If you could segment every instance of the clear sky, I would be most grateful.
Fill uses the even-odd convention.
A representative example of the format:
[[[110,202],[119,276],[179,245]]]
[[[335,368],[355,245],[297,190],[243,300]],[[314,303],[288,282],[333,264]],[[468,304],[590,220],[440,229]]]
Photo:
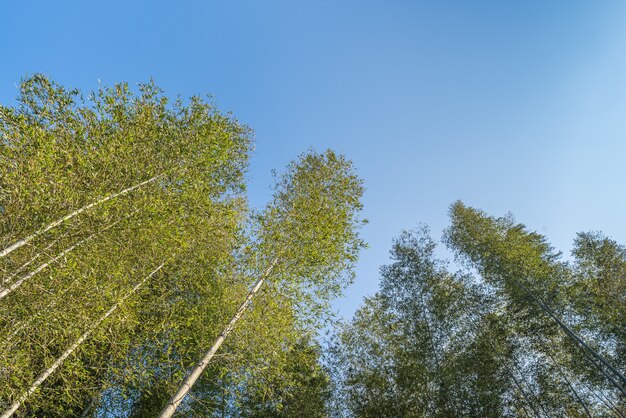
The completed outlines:
[[[223,110],[230,111],[256,131],[256,146],[249,173],[251,202],[258,207],[270,197],[271,168],[281,169],[291,159],[309,148],[335,148],[353,160],[366,183],[365,211],[370,223],[363,232],[371,247],[362,254],[356,282],[336,305],[342,315],[350,315],[366,295],[376,291],[379,265],[387,262],[392,237],[420,222],[430,225],[436,238],[447,224],[447,207],[457,199],[500,216],[510,210],[521,222],[546,235],[556,247],[568,254],[576,231],[598,229],[626,244],[626,1],[341,1],[148,1],[4,1],[0,7],[0,103],[12,104],[20,77],[40,71],[61,83],[88,91],[117,81],[142,82],[152,77],[171,96],[211,93]]]

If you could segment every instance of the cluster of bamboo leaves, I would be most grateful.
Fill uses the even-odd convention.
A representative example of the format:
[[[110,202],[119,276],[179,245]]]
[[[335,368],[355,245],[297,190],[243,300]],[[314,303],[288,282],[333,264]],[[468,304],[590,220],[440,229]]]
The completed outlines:
[[[352,279],[352,269],[363,243],[359,237],[362,185],[348,160],[330,151],[320,154],[309,151],[291,164],[277,180],[272,201],[258,213],[246,207],[245,174],[252,143],[250,130],[200,97],[170,102],[153,83],[140,85],[137,92],[124,83],[83,96],[78,90],[68,90],[39,74],[22,81],[16,106],[0,106],[0,387],[0,413],[17,416],[155,416],[164,407],[188,371],[223,329],[264,271],[266,281],[224,345],[177,412],[185,416],[207,416],[261,409],[276,412],[301,402],[304,383],[315,380],[318,396],[325,393],[329,380],[317,362],[319,347],[309,336],[328,319],[328,304]]]
[[[450,208],[451,225],[445,232],[444,241],[463,268],[456,272],[450,271],[449,263],[435,257],[436,245],[425,226],[403,233],[394,243],[391,253],[393,262],[382,268],[380,290],[375,296],[367,299],[351,321],[340,328],[328,354],[335,378],[333,403],[338,416],[378,417],[383,416],[446,417],[457,416],[502,417],[626,417],[626,308],[626,248],[598,233],[580,233],[575,242],[572,261],[566,261],[549,245],[544,237],[515,222],[511,216],[496,218],[458,202]]]

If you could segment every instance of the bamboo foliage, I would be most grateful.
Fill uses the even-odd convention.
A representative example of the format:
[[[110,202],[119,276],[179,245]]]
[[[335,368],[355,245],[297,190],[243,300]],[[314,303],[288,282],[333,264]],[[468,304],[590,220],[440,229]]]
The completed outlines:
[[[215,341],[185,378],[159,416],[169,418],[183,401],[226,339],[252,304],[265,282],[271,283],[265,294],[266,298],[278,297],[275,293],[286,295],[302,322],[314,327],[319,324],[324,312],[324,303],[337,294],[349,283],[351,268],[363,243],[359,237],[358,232],[363,220],[358,217],[361,207],[362,185],[349,162],[331,151],[321,154],[311,152],[303,155],[289,166],[284,174],[276,182],[274,197],[264,210],[256,216],[251,230],[249,254],[258,259],[267,261],[262,264],[253,287]],[[307,315],[310,310],[318,310],[313,316]]]
[[[68,254],[78,247],[92,239],[103,232],[111,228],[122,220],[118,220],[109,225],[106,226],[99,231],[94,233],[70,246],[69,248],[65,249],[53,257],[49,260],[13,282],[10,282],[6,288],[0,288],[0,300],[16,289],[25,281],[42,271],[50,265],[65,257]],[[24,266],[31,263],[27,262]]]
[[[126,84],[104,87],[85,96],[77,90],[68,90],[37,74],[22,81],[16,107],[0,106],[0,270],[2,284],[0,302],[0,409],[13,416],[92,416],[103,413],[150,416],[160,411],[199,355],[218,337],[269,260],[276,260],[274,269],[230,329],[230,334],[181,408],[190,413],[201,407],[204,415],[234,409],[260,389],[258,382],[273,382],[273,397],[285,386],[296,384],[288,354],[329,318],[328,303],[351,281],[356,257],[363,244],[359,237],[362,185],[348,160],[332,152],[303,154],[278,180],[274,197],[263,211],[253,212],[246,206],[244,176],[251,147],[250,130],[199,97],[170,102],[152,82],[133,89]],[[151,270],[168,258],[168,267],[146,282]],[[140,282],[144,291],[134,292]]]
[[[137,95],[126,83],[97,90],[86,97],[77,91],[64,89],[39,74],[22,81],[17,107],[0,106],[0,229],[0,272],[4,272],[0,317],[0,408],[7,409],[21,403],[16,415],[76,416],[95,398],[101,400],[103,393],[122,387],[132,388],[139,378],[140,364],[126,362],[167,319],[158,315],[140,323],[152,306],[178,292],[190,300],[180,306],[195,303],[174,273],[157,275],[147,291],[126,300],[99,328],[92,328],[136,283],[164,259],[183,254],[174,264],[189,282],[200,267],[214,276],[219,266],[229,259],[246,209],[242,199],[243,177],[251,144],[249,130],[198,97],[170,103],[152,83],[139,86]],[[41,370],[54,371],[42,380]],[[179,360],[172,360],[168,367],[176,367]],[[187,329],[188,336],[199,330]]]
[[[144,186],[157,180],[164,175],[160,174],[138,184],[127,188],[119,192],[109,195],[74,211],[53,222],[41,229],[19,240],[0,251],[0,257],[3,257],[25,245],[40,235],[45,233],[76,216],[80,215],[81,213],[101,204],[111,199],[127,194],[140,187]]]
[[[405,232],[393,243],[391,264],[381,267],[380,290],[374,297],[367,299],[352,321],[341,326],[331,345],[327,361],[333,370],[335,410],[342,416],[423,416],[427,417],[478,416],[542,417],[547,416],[625,416],[622,376],[625,371],[624,358],[623,317],[619,317],[626,260],[625,248],[598,233],[580,233],[575,243],[574,262],[564,262],[543,236],[529,230],[510,216],[494,217],[456,201],[450,209],[451,226],[445,231],[443,240],[454,254],[462,270],[450,273],[447,261],[435,258],[436,245],[425,227]],[[599,283],[613,291],[606,293]]]
[[[575,352],[576,356],[587,358],[612,387],[626,397],[624,372],[617,369],[624,364],[612,349],[606,346],[603,338],[590,343],[583,340],[574,328],[577,321],[575,315],[567,315],[572,302],[561,289],[566,289],[569,281],[576,281],[571,275],[570,267],[561,262],[542,236],[525,230],[524,226],[516,224],[511,219],[490,217],[481,212],[457,202],[452,208],[452,225],[449,230],[447,239],[451,246],[476,267],[498,289],[511,297],[512,303],[529,311],[533,320],[540,324],[550,320],[555,326],[549,331],[552,335],[558,330],[562,331],[562,344]],[[611,329],[619,329],[614,318],[607,323]],[[618,348],[624,340],[617,335]],[[613,280],[622,280],[617,275]]]
[[[51,366],[41,373],[24,394],[23,394],[4,411],[1,418],[10,418],[23,402],[41,386],[49,376],[57,370],[63,363],[95,330],[101,323],[114,313],[125,300],[136,292],[140,287],[163,267],[165,263],[162,263],[144,279],[135,286],[104,314],[93,323],[89,325],[88,329],[68,348],[53,362]]]

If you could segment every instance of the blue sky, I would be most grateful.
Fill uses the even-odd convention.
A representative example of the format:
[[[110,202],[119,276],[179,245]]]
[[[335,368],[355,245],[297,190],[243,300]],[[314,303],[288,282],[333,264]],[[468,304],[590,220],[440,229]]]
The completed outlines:
[[[626,163],[626,3],[619,1],[526,1],[522,2],[476,1],[187,1],[171,2],[6,1],[0,7],[0,103],[12,104],[20,77],[42,71],[62,84],[89,90],[118,81],[143,82],[152,77],[170,96],[212,93],[222,110],[230,111],[256,131],[256,147],[249,172],[251,202],[259,207],[270,197],[271,168],[281,169],[296,155],[308,149],[334,148],[353,160],[366,183],[365,214],[370,221],[363,234],[371,247],[363,253],[356,282],[336,305],[342,315],[351,315],[365,294],[376,292],[379,266],[387,262],[392,237],[420,222],[430,225],[436,238],[447,224],[447,207],[458,199],[497,215],[510,211],[521,221],[547,236],[555,246],[568,254],[576,231],[599,230],[626,244]]]

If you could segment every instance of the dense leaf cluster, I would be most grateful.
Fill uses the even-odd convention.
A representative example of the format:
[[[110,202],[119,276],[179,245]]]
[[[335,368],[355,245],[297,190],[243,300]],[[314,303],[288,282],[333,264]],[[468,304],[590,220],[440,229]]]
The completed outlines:
[[[425,227],[403,233],[394,243],[391,254],[393,262],[381,269],[380,291],[358,310],[353,320],[340,328],[331,346],[328,362],[333,368],[335,412],[339,415],[371,417],[388,416],[442,417],[459,416],[555,416],[624,416],[626,412],[625,384],[620,377],[626,370],[625,306],[626,290],[626,253],[623,247],[597,233],[582,233],[576,239],[572,262],[563,262],[541,235],[529,231],[511,217],[496,218],[458,202],[451,207],[451,226],[445,231],[444,242],[466,269],[450,273],[447,263],[435,257],[435,245]]]
[[[262,271],[274,259],[276,266],[263,289],[179,411],[184,416],[236,415],[255,410],[279,414],[307,400],[301,393],[315,393],[318,398],[309,402],[321,411],[328,378],[317,362],[319,348],[310,337],[328,316],[328,299],[338,295],[351,280],[352,268],[362,244],[359,234],[362,186],[349,161],[331,152],[304,154],[276,179],[275,196],[266,209],[255,213],[246,207],[245,172],[252,143],[250,130],[199,97],[170,102],[153,83],[138,86],[138,92],[123,83],[83,96],[78,90],[67,90],[39,74],[22,81],[16,107],[0,106],[0,248],[5,250],[0,258],[0,412],[18,404],[16,416],[154,416],[162,408],[190,367],[220,333]]]

